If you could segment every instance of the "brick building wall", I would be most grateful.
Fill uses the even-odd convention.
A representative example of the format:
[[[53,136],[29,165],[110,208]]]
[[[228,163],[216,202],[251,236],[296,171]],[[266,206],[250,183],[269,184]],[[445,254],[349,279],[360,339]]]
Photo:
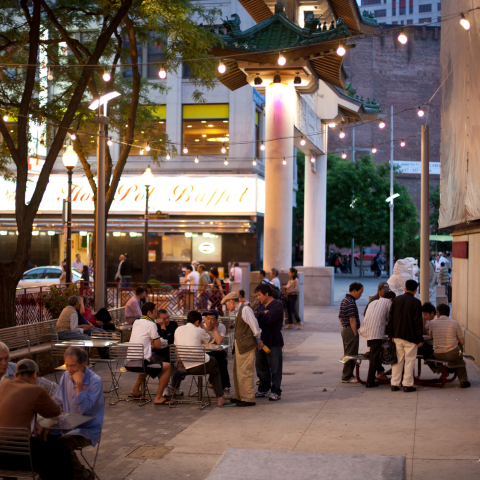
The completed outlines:
[[[368,98],[374,98],[380,103],[383,113],[389,115],[385,118],[386,126],[382,131],[375,123],[361,125],[355,128],[355,142],[356,156],[371,153],[372,144],[378,148],[374,158],[378,163],[390,161],[390,106],[394,106],[394,161],[421,161],[421,145],[420,130],[427,118],[427,114],[422,118],[418,117],[416,108],[402,113],[398,113],[407,108],[418,106],[429,100],[441,83],[440,60],[440,27],[410,27],[405,31],[409,42],[405,45],[400,44],[397,39],[399,31],[393,26],[384,26],[384,36],[355,39],[356,48],[347,50],[344,65],[356,94]],[[432,101],[428,114],[428,123],[430,127],[430,162],[440,162],[441,105],[441,97],[439,92]],[[349,160],[352,155],[352,129],[346,129],[346,137],[340,141],[336,129],[329,132],[329,152],[340,154],[344,149]],[[396,178],[399,183],[408,187],[420,214],[420,175],[410,174],[396,174]],[[439,175],[430,175],[430,185],[439,184]],[[402,148],[399,144],[403,137],[407,145]]]

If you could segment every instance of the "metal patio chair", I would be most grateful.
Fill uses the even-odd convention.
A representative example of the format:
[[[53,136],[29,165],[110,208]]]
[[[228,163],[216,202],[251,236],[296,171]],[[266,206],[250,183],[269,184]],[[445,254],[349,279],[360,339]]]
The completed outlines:
[[[31,436],[29,429],[25,428],[14,428],[0,427],[0,455],[19,456],[28,457],[28,462],[30,466],[30,470],[17,471],[5,470],[0,467],[0,477],[29,478],[35,480],[40,477],[33,469],[30,440]]]

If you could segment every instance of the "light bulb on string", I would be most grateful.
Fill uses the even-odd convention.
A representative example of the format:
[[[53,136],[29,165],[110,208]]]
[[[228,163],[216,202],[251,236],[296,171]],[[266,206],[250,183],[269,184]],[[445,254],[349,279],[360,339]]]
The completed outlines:
[[[419,106],[418,109],[417,113],[419,117],[423,117],[425,113],[423,109]]]
[[[337,55],[341,56],[342,57],[346,54],[346,50],[343,44],[340,44],[337,49],[336,51]]]
[[[199,159],[198,156],[196,156],[194,161],[195,163],[199,163]]]
[[[187,144],[184,144],[183,153],[186,154],[188,153],[188,149],[186,145]]]
[[[51,67],[48,67],[48,72],[47,77],[48,81],[53,81],[53,73]]]
[[[72,133],[70,136],[71,140],[74,140],[72,141],[76,140],[77,137],[75,133]]]
[[[347,156],[345,152],[343,150],[342,154],[342,158],[345,159],[347,158]]]
[[[158,74],[160,79],[162,79],[162,80],[166,78],[167,77],[167,73],[163,66],[160,69]]]
[[[224,163],[224,165],[228,165],[228,162],[227,158],[225,158]]]
[[[400,143],[400,146],[403,147],[406,145],[405,141],[402,139]]]
[[[260,146],[260,150],[264,151],[265,150],[265,146],[263,141],[262,141]]]
[[[306,144],[306,141],[303,136],[301,136],[300,145],[303,146]]]
[[[286,59],[283,55],[283,54],[280,53],[277,61],[278,65],[282,66],[286,65],[287,60]]]
[[[151,148],[148,143],[145,148],[145,149],[148,153],[151,149]]]
[[[219,73],[223,75],[224,74],[226,73],[226,69],[227,69],[225,64],[224,63],[220,61],[220,62],[217,69]]]
[[[345,134],[346,135],[344,131],[342,130],[344,129],[341,129],[339,134],[339,138],[341,139],[345,138]]]
[[[9,118],[8,114],[6,114],[3,116],[3,120],[4,122],[8,122]]]
[[[470,28],[470,23],[465,17],[463,13],[461,15],[460,23],[462,27],[466,30],[469,30]]]
[[[385,128],[386,125],[384,121],[380,121],[379,124],[379,128],[381,129]]]
[[[165,157],[167,159],[165,160],[170,160],[171,157],[169,153],[167,153]]]
[[[144,155],[144,150],[145,149],[141,148],[139,153],[141,154],[139,155]]]
[[[408,42],[408,39],[403,30],[403,28],[397,38],[400,43],[404,45]]]
[[[283,159],[282,163],[283,165],[287,165],[287,162],[284,156]]]
[[[113,144],[113,142],[111,138],[109,138],[107,142],[108,147],[109,146],[112,146]]]
[[[227,150],[224,142],[221,149],[221,153],[224,154],[225,154]]]
[[[378,150],[374,147],[376,146],[372,146],[372,152],[374,155],[377,151]]]
[[[257,165],[256,159],[254,158],[252,162],[252,165],[255,166]]]
[[[314,156],[312,156],[310,160],[312,164],[315,163],[316,160]]]
[[[105,70],[103,75],[102,77],[105,82],[107,82],[111,80],[111,76],[109,72],[106,70]]]

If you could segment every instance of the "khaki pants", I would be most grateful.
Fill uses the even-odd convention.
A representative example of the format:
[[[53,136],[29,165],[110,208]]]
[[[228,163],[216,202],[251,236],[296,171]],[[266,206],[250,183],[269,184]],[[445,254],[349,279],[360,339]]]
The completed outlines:
[[[398,363],[392,366],[392,372],[391,385],[399,387],[402,382],[403,387],[412,387],[414,384],[414,370],[418,347],[417,344],[411,343],[403,339],[395,338],[394,341],[396,345],[397,357]],[[403,383],[402,380],[402,370],[403,372]]]
[[[459,366],[455,367],[456,369],[459,380],[462,383],[468,381],[468,377],[466,367],[466,363],[460,355],[459,349],[456,348],[448,352],[442,353],[434,353],[435,358],[439,360],[451,362]],[[441,368],[438,373],[441,373]]]
[[[255,384],[254,380],[255,348],[243,354],[240,354],[238,348],[236,340],[235,342],[235,351],[233,372],[234,378],[234,386],[237,399],[242,401],[251,402],[255,402],[255,394],[254,392]]]

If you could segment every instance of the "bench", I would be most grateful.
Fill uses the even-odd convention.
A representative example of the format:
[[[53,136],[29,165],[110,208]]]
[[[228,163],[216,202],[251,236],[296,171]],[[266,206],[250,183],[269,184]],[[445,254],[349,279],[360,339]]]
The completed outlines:
[[[452,376],[448,377],[448,373],[447,369],[455,367],[449,367],[449,362],[435,359],[426,359],[422,356],[417,356],[418,366],[418,375],[414,377],[414,383],[415,385],[436,387],[439,388],[443,387],[446,383],[451,383],[456,379],[457,375],[456,370],[454,371]],[[436,379],[426,380],[420,379],[421,373],[421,363],[422,359],[426,365],[430,364],[442,368],[442,373],[440,379]],[[348,355],[341,358],[340,362],[344,364],[349,361],[355,361],[355,372],[357,381],[361,384],[366,384],[366,381],[361,380],[360,375],[360,366],[363,360],[370,360],[362,354],[357,355]],[[376,378],[376,382],[380,384],[390,384],[391,380],[390,378]],[[474,360],[473,356],[467,355],[463,355],[463,358]]]
[[[57,319],[37,323],[1,329],[0,330],[0,340],[7,345],[10,351],[10,358],[14,359],[28,355],[32,355],[36,356],[40,353],[51,349],[51,341],[58,339],[55,330]]]

